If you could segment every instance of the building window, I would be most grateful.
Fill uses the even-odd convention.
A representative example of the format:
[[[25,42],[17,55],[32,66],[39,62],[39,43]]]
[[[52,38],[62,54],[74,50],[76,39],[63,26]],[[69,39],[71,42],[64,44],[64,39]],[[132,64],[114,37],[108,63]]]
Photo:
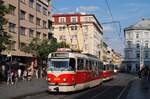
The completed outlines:
[[[20,27],[20,33],[21,35],[25,35],[25,27]]]
[[[72,23],[77,22],[77,17],[71,17],[71,22],[74,22]]]
[[[44,6],[43,9],[43,14],[47,16],[48,14],[48,12],[46,8]]]
[[[83,27],[83,32],[86,33],[88,32],[88,27],[89,26],[85,25]]]
[[[11,41],[11,50],[16,50],[16,41]]]
[[[149,36],[149,32],[144,32],[145,39],[146,38],[150,37]]]
[[[43,20],[43,28],[47,28],[47,22]]]
[[[20,0],[20,2],[25,4],[25,0]]]
[[[12,6],[13,5],[9,5],[10,11],[8,12],[12,15],[16,15],[15,14],[16,7]]]
[[[40,23],[41,19],[40,18],[36,18],[36,25],[39,25],[40,27]]]
[[[77,49],[77,44],[73,44],[71,45],[73,49]]]
[[[145,43],[145,48],[148,48],[148,42]]]
[[[139,39],[139,33],[136,34],[136,39]]]
[[[64,26],[60,26],[59,29],[59,31],[63,31],[67,28]]]
[[[29,37],[33,37],[34,35],[34,30],[30,29],[29,30]]]
[[[30,14],[29,15],[29,22],[33,23],[34,21],[34,16]]]
[[[37,3],[36,7],[36,11],[41,12],[41,5]]]
[[[140,58],[140,53],[138,52],[136,52],[136,58]]]
[[[41,34],[40,32],[36,32],[36,37],[39,38],[40,38]]]
[[[20,20],[25,20],[25,16],[26,12],[22,10],[20,12]]]
[[[13,23],[9,23],[9,32],[15,32],[16,24]]]
[[[77,30],[77,26],[71,26],[71,30]]]
[[[71,38],[75,40],[77,40],[77,35],[72,35]]]
[[[126,38],[128,39],[132,39],[132,32],[126,32]]]
[[[60,35],[59,38],[59,40],[64,41],[66,41],[66,39],[65,35]]]
[[[29,7],[33,8],[34,6],[34,0],[29,0]]]
[[[130,51],[126,51],[125,54],[125,58],[130,58]]]
[[[64,17],[59,17],[59,22],[61,23],[65,23],[66,22],[66,18]]]
[[[25,49],[26,44],[22,42],[20,44],[20,50],[23,51],[24,47]]]
[[[145,58],[148,58],[148,52],[145,52]]]
[[[43,38],[46,39],[47,37],[47,35],[45,34],[43,34]]]
[[[138,42],[136,45],[136,48],[140,48],[140,44]]]
[[[127,41],[127,47],[129,48],[133,47],[130,45],[133,43],[131,41]]]

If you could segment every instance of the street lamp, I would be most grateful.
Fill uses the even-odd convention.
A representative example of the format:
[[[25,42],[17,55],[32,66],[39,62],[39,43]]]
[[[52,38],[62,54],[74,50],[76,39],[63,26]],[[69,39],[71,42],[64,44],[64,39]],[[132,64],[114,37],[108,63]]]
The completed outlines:
[[[144,63],[143,50],[143,41],[141,37],[140,46],[140,70],[144,67]]]

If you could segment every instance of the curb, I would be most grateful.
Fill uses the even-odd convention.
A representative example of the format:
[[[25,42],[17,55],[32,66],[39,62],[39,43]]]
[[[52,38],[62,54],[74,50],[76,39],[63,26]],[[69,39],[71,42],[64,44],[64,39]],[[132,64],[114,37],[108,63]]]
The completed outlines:
[[[135,79],[133,80],[132,80],[129,82],[128,83],[126,87],[124,88],[116,99],[126,99],[127,96],[130,88],[131,88],[131,86]]]

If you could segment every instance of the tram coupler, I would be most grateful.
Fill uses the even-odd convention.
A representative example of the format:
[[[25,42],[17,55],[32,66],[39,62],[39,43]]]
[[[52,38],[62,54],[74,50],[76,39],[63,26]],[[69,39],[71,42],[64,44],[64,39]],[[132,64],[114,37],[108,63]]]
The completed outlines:
[[[57,87],[53,89],[57,91],[55,92],[59,92],[59,87]]]

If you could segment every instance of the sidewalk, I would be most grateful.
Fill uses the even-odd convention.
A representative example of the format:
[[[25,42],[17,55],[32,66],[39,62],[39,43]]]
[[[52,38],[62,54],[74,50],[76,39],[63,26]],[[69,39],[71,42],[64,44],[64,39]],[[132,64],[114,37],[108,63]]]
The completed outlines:
[[[130,88],[126,99],[148,99],[149,96],[150,98],[150,81],[146,83],[143,83],[140,79],[136,78],[138,79],[135,79],[131,85],[131,87]]]
[[[6,84],[2,84],[2,86],[0,83],[0,99],[7,99],[15,97],[24,95],[29,94],[43,92],[47,90],[47,81],[44,79],[34,79],[30,81],[21,81],[19,82],[15,85],[11,85],[11,86]]]

